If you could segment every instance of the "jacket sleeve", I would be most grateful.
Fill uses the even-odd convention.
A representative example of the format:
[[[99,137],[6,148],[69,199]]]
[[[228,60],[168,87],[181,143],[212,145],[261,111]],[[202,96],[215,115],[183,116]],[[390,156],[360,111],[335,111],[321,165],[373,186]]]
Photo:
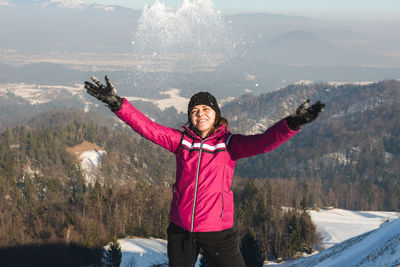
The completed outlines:
[[[128,125],[135,131],[145,138],[163,147],[172,152],[175,152],[179,145],[181,139],[182,133],[178,130],[168,127],[159,124],[154,122],[132,105],[130,103],[127,99],[123,98],[123,102],[120,110],[114,112],[118,117]]]
[[[285,142],[297,133],[299,130],[294,131],[289,128],[285,119],[283,119],[278,122],[269,128],[262,134],[250,135],[242,135],[238,134],[232,135],[229,141],[228,146],[228,150],[232,159],[232,160],[236,160],[268,152],[273,150]]]

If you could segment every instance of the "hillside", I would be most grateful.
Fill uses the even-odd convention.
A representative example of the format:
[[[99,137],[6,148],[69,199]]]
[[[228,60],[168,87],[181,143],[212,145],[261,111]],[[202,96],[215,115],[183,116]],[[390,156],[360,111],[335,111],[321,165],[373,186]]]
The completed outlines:
[[[269,179],[296,179],[311,205],[321,206],[332,206],[350,209],[398,210],[400,204],[397,197],[400,191],[396,178],[400,167],[400,132],[399,127],[400,81],[394,80],[357,84],[336,84],[301,82],[275,91],[257,96],[246,94],[224,104],[221,113],[230,120],[230,128],[233,132],[244,133],[259,133],[294,110],[304,99],[321,100],[326,103],[326,108],[318,119],[310,125],[305,125],[298,135],[277,150],[264,155],[238,161],[235,174],[242,177]],[[55,88],[44,90],[34,101],[45,101],[30,106],[30,93],[41,90],[33,87],[11,91],[11,87],[0,96],[1,128],[27,125],[32,128],[60,125],[64,127],[76,121],[93,123],[111,128],[123,126],[109,110],[84,94],[82,90],[74,87],[59,89],[60,95],[52,94]],[[177,114],[175,108],[164,106],[165,110],[161,111],[156,106],[162,104],[173,105],[172,98],[165,101],[152,100],[135,102],[136,106],[156,121],[177,128],[185,123],[186,117],[183,113]],[[60,109],[60,105],[66,105],[70,108]],[[140,147],[138,155],[145,155]],[[303,195],[295,197],[300,202]],[[167,165],[173,166],[173,158]],[[128,135],[134,134],[128,128]]]
[[[0,136],[0,189],[6,201],[2,204],[5,218],[15,218],[14,223],[8,219],[2,226],[2,244],[16,244],[27,242],[48,242],[53,240],[95,245],[104,244],[114,233],[122,236],[165,237],[171,191],[170,186],[174,181],[175,164],[173,155],[138,136],[120,122],[106,108],[88,101],[77,94],[41,104],[30,105],[27,99],[9,93],[4,96],[5,111],[10,114],[14,111],[25,117],[14,123],[15,127],[5,127]],[[297,251],[313,247],[317,241],[314,227],[304,209],[330,206],[355,210],[381,210],[396,211],[400,210],[398,177],[400,161],[399,81],[390,80],[375,83],[361,84],[329,84],[307,83],[294,84],[276,91],[258,96],[244,95],[224,105],[221,112],[230,120],[232,131],[257,133],[294,110],[303,99],[322,100],[328,105],[317,121],[303,127],[298,135],[273,152],[245,160],[238,160],[232,189],[235,193],[235,209],[237,228],[242,238],[250,230],[262,244],[264,256],[270,259],[289,258]],[[105,151],[100,158],[96,156],[92,178],[88,177],[78,159],[66,151],[75,146],[89,141],[99,151]],[[153,107],[152,114],[160,114],[155,121],[162,121],[163,116],[176,123],[176,112],[167,109],[164,113]],[[53,104],[72,98],[78,108],[52,109]],[[297,208],[298,212],[289,211],[282,213],[281,206]],[[125,219],[116,221],[116,214],[120,214]],[[294,240],[293,235],[300,233],[302,238]],[[145,106],[153,103],[136,104],[141,109]],[[93,160],[90,147],[88,160]],[[45,104],[48,111],[40,113]]]
[[[400,210],[398,198],[400,188],[396,182],[400,164],[400,152],[398,144],[400,143],[400,112],[399,108],[400,98],[400,81],[393,80],[363,85],[356,85],[302,84],[292,85],[274,92],[258,96],[243,96],[225,105],[222,109],[223,114],[230,119],[231,128],[236,132],[259,133],[295,109],[298,104],[305,99],[320,100],[327,104],[319,119],[309,125],[305,125],[300,132],[285,145],[270,153],[237,162],[236,172],[239,176],[257,178],[295,178],[305,185],[307,193],[312,198],[323,199],[321,203],[314,202],[318,206],[332,206],[358,210],[373,209]],[[387,193],[381,195],[381,189]]]
[[[332,232],[342,233],[339,239],[332,240],[330,235],[326,235],[326,232],[318,232],[322,237],[321,242],[325,244],[329,242],[332,247],[308,257],[295,260],[290,260],[278,265],[271,262],[264,265],[265,266],[357,266],[357,263],[362,263],[362,266],[382,266],[383,263],[387,266],[394,266],[400,262],[400,241],[398,237],[400,233],[400,223],[399,214],[380,212],[360,212],[334,209],[334,210],[311,211],[311,216],[313,221],[318,229],[323,229],[328,226]],[[122,251],[122,258],[121,267],[126,267],[132,262],[144,267],[152,266],[151,264],[167,262],[166,248],[167,244],[165,240],[155,239],[131,238],[119,239]],[[356,229],[362,218],[362,229]],[[343,221],[347,221],[347,225],[343,225]],[[357,254],[354,250],[358,248]],[[196,265],[199,266],[199,260]]]

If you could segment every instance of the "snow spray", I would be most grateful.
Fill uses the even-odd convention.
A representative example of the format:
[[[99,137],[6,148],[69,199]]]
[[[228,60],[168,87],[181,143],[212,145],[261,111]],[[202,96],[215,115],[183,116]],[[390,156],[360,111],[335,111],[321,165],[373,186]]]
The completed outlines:
[[[184,0],[181,6],[174,10],[163,3],[157,0],[153,5],[144,7],[142,14],[138,22],[138,26],[132,42],[134,52],[141,57],[140,64],[136,65],[134,78],[137,87],[141,88],[138,84],[140,77],[136,75],[149,77],[145,73],[153,73],[156,78],[146,82],[158,87],[160,92],[164,90],[165,82],[172,73],[182,72],[186,73],[190,72],[211,70],[223,62],[235,56],[235,41],[231,30],[230,23],[222,16],[221,12],[214,9],[213,4],[211,0],[195,0],[191,2],[188,0]]]

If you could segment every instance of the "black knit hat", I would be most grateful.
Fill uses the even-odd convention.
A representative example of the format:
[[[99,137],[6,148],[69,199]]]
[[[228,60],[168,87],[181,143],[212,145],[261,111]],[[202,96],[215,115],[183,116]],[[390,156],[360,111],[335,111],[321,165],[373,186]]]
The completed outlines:
[[[206,105],[211,107],[216,113],[218,117],[221,117],[221,112],[216,99],[213,95],[208,92],[199,92],[192,96],[189,103],[188,108],[188,117],[190,121],[190,114],[193,108],[197,105]]]

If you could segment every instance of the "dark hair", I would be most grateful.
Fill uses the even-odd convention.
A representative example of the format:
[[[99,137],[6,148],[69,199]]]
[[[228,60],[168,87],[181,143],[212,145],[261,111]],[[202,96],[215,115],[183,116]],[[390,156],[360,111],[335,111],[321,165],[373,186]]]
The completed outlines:
[[[219,128],[220,126],[225,125],[227,127],[229,127],[229,123],[228,119],[225,119],[227,118],[220,116],[222,115],[217,115],[216,118],[214,125],[215,128]]]

